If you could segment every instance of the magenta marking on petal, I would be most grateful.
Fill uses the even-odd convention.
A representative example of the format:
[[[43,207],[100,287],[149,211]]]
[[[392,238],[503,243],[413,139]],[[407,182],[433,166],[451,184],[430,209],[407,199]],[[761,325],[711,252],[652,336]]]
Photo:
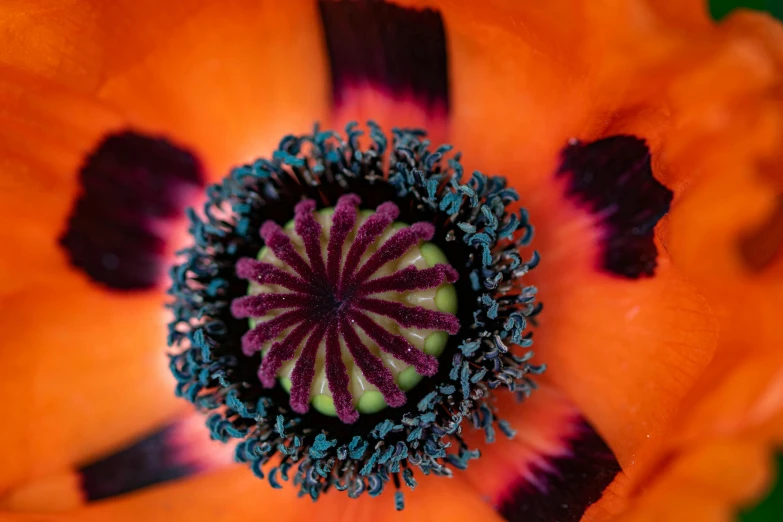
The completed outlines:
[[[385,352],[400,360],[413,366],[419,374],[430,376],[437,372],[438,362],[436,358],[417,349],[408,341],[402,336],[391,334],[380,326],[367,316],[361,313],[351,312],[350,317]]]
[[[431,239],[434,232],[434,227],[428,223],[416,223],[410,227],[399,230],[380,246],[370,257],[354,276],[350,277],[350,285],[355,285],[360,284],[384,265],[402,256],[422,239]]]
[[[286,329],[307,318],[312,312],[307,309],[298,308],[284,313],[268,321],[260,323],[254,328],[245,333],[242,338],[242,349],[244,354],[249,356],[262,349],[264,343],[273,339],[279,335]]]
[[[316,205],[314,200],[304,200],[297,204],[295,208],[295,232],[303,239],[305,250],[310,262],[310,266],[314,277],[322,281],[326,275],[326,269],[322,255],[321,246],[321,226],[313,215]]]
[[[351,424],[358,420],[359,415],[353,405],[353,401],[348,387],[350,381],[349,376],[342,359],[341,348],[339,341],[339,333],[337,324],[333,323],[329,325],[326,337],[326,343],[325,364],[326,372],[329,388],[332,394],[335,407],[337,414],[341,421],[347,424]]]
[[[232,302],[231,307],[232,314],[236,318],[262,317],[269,311],[273,309],[284,308],[295,308],[305,306],[312,302],[312,298],[306,294],[286,293],[271,293],[267,294],[263,294],[244,296],[236,299]]]
[[[345,283],[350,277],[361,259],[367,248],[377,240],[384,231],[399,216],[399,209],[394,203],[386,202],[377,207],[376,213],[371,216],[360,226],[353,243],[346,257],[346,261],[343,269],[338,294],[342,295]]]
[[[261,284],[278,285],[293,291],[301,293],[309,293],[313,291],[313,287],[306,281],[268,263],[263,262],[250,258],[242,258],[237,262],[236,269],[237,277]]]
[[[410,307],[398,302],[369,298],[361,298],[354,304],[355,309],[364,310],[391,318],[404,327],[438,330],[443,330],[454,336],[460,328],[459,320],[451,314],[416,306]]]
[[[314,329],[307,340],[297,361],[291,376],[291,380],[290,405],[293,410],[301,414],[306,413],[309,409],[310,396],[311,388],[315,373],[315,366],[316,358],[320,342],[328,325],[324,320]]]
[[[356,194],[349,194],[340,197],[336,206],[334,214],[332,218],[332,226],[330,230],[330,236],[327,249],[327,263],[328,281],[333,287],[338,284],[340,275],[340,265],[343,254],[343,245],[349,233],[354,228],[357,216],[357,208],[361,200]]]
[[[290,238],[281,228],[278,224],[268,219],[261,227],[261,235],[267,245],[278,258],[289,266],[307,281],[312,281],[312,271],[310,267],[294,248]]]
[[[340,322],[340,331],[348,349],[367,381],[378,388],[387,404],[393,407],[400,406],[406,402],[405,394],[398,388],[391,373],[380,358],[371,353],[362,342],[347,320],[343,318]]]
[[[316,326],[316,322],[311,320],[305,320],[293,330],[283,339],[274,343],[269,350],[264,356],[258,374],[259,378],[264,386],[268,388],[274,386],[276,375],[283,363],[293,358],[298,347],[305,338]]]
[[[409,266],[390,275],[368,281],[357,289],[356,297],[386,292],[401,292],[439,287],[443,282],[454,283],[458,278],[458,272],[449,265],[438,264],[430,268],[420,270],[413,266]]]

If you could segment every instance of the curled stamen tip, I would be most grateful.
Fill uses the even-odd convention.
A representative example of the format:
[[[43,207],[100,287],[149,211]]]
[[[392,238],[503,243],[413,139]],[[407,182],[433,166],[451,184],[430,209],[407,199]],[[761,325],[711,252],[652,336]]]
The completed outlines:
[[[397,219],[400,213],[399,208],[395,203],[391,202],[384,202],[377,207],[376,210],[377,213],[390,217],[392,219]]]
[[[435,227],[431,223],[423,222],[418,222],[413,224],[410,228],[422,239],[428,241],[434,236],[435,231]]]

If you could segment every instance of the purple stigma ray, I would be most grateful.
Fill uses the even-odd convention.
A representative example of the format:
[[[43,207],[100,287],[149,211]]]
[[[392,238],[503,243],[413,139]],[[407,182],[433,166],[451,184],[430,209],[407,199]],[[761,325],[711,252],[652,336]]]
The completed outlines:
[[[337,414],[341,421],[350,425],[359,418],[350,390],[350,376],[343,360],[343,346],[367,381],[378,389],[389,406],[396,407],[405,403],[406,397],[381,358],[374,354],[357,333],[355,326],[359,328],[385,353],[412,366],[422,375],[431,376],[437,372],[438,360],[413,346],[405,337],[392,333],[373,319],[373,313],[391,320],[400,327],[445,331],[453,335],[459,328],[459,320],[451,314],[371,296],[378,294],[435,288],[457,280],[458,272],[444,263],[425,269],[408,266],[389,275],[369,280],[381,267],[401,257],[419,242],[433,238],[434,226],[421,222],[397,231],[381,243],[373,254],[367,255],[368,248],[376,243],[399,215],[397,206],[389,202],[381,204],[359,227],[349,248],[345,244],[358,219],[359,196],[348,194],[338,200],[326,240],[326,261],[322,252],[322,227],[314,215],[316,204],[311,200],[304,200],[295,206],[294,231],[302,239],[304,258],[283,229],[274,222],[266,221],[259,232],[269,249],[289,270],[246,257],[237,262],[237,276],[257,284],[278,285],[291,293],[277,291],[239,297],[232,302],[232,313],[237,318],[265,318],[242,337],[242,352],[249,356],[263,351],[268,343],[273,343],[263,356],[258,374],[263,387],[274,387],[282,365],[298,356],[291,374],[290,407],[297,413],[307,413],[318,358],[323,346],[324,369]],[[270,318],[265,314],[279,309],[279,315]]]
[[[247,332],[242,338],[242,349],[244,354],[249,356],[255,352],[260,350],[262,345],[278,336],[286,329],[302,321],[313,313],[312,309],[299,308],[286,312],[268,321],[259,324],[254,328]]]
[[[326,358],[335,363],[326,366],[326,370],[328,385],[333,397],[335,408],[340,419],[349,424],[355,422],[359,416],[353,407],[353,401],[348,387],[350,381],[348,373],[342,360],[341,349],[339,341],[339,334],[338,325],[333,323],[329,325],[326,337]]]
[[[384,203],[378,207],[374,215],[369,217],[365,223],[361,225],[347,255],[340,282],[338,285],[338,294],[342,295],[346,279],[352,274],[360,261],[367,248],[379,238],[385,230],[399,215],[399,209],[392,203]]]
[[[292,275],[273,265],[255,260],[250,258],[242,258],[237,262],[236,269],[236,273],[239,278],[244,279],[260,284],[278,285],[293,291],[303,293],[308,293],[313,291],[312,287],[304,280]]]
[[[369,281],[356,292],[357,297],[387,292],[400,292],[431,288],[439,284],[444,280],[449,283],[454,283],[458,277],[458,273],[450,265],[439,264],[427,269],[419,270],[412,266],[407,267],[391,275],[378,278]]]
[[[295,356],[296,349],[309,333],[315,328],[315,324],[311,321],[304,321],[296,327],[283,339],[274,343],[264,357],[264,363],[260,368],[258,374],[260,380],[265,387],[270,388],[274,386],[276,375],[282,365]]]
[[[322,279],[326,276],[326,267],[322,255],[320,242],[321,226],[315,219],[312,213],[315,211],[315,201],[311,200],[305,200],[296,205],[295,210],[295,231],[303,240],[306,253],[310,261],[310,265],[314,273],[314,275]]]
[[[420,307],[409,307],[397,302],[392,302],[371,298],[363,298],[358,300],[355,309],[361,309],[391,318],[404,327],[413,328],[429,328],[446,331],[451,334],[456,334],[459,329],[459,322],[453,315],[435,310],[431,310]]]
[[[310,335],[297,361],[293,372],[291,378],[292,385],[290,395],[290,404],[293,410],[299,413],[306,413],[309,408],[311,385],[315,375],[315,365],[318,348],[321,340],[326,330],[330,324],[326,322],[320,322]]]
[[[290,238],[281,228],[277,223],[270,220],[265,222],[261,228],[261,236],[268,247],[272,250],[276,257],[283,261],[301,276],[306,279],[310,278],[312,269],[302,257],[296,252]]]
[[[356,333],[344,317],[340,322],[340,331],[354,360],[369,382],[377,387],[383,396],[385,401],[392,406],[402,406],[406,400],[405,396],[394,382],[392,374],[379,357],[375,356],[365,347]]]
[[[359,313],[354,313],[350,316],[368,336],[379,345],[382,350],[387,353],[402,361],[412,365],[420,374],[430,376],[434,375],[437,371],[438,363],[437,359],[416,349],[402,336],[391,334],[366,315]]]
[[[416,223],[412,226],[398,231],[375,252],[351,279],[350,284],[353,285],[360,284],[384,265],[402,256],[413,246],[417,244],[421,240],[430,240],[434,234],[434,227],[428,223]]]
[[[289,293],[273,293],[245,296],[234,300],[231,305],[233,317],[240,318],[258,317],[262,316],[272,309],[285,308],[294,308],[304,306],[311,302],[310,297],[305,294]]]
[[[339,283],[340,269],[340,263],[342,259],[342,247],[349,233],[354,228],[357,216],[355,209],[360,203],[360,198],[354,194],[348,194],[340,197],[335,208],[335,212],[332,219],[332,226],[327,250],[328,262],[328,281],[334,287]]]

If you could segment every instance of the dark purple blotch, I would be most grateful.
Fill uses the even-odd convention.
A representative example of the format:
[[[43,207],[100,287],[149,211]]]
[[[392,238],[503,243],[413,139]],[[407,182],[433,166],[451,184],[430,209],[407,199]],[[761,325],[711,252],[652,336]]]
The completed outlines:
[[[139,441],[118,451],[86,465],[78,469],[83,494],[86,501],[95,501],[131,492],[142,488],[193,475],[205,469],[198,459],[190,457],[181,439],[180,428],[176,423],[167,426]]]
[[[411,99],[424,105],[427,110],[448,112],[450,105],[448,59],[445,28],[441,14],[438,10],[407,8],[376,0],[362,1],[320,0],[319,5],[330,66],[333,103],[337,108],[346,101],[346,95],[351,89],[370,86],[397,99]]]
[[[633,136],[619,135],[588,143],[574,142],[568,145],[561,154],[561,166],[556,174],[568,180],[566,195],[584,207],[596,217],[604,229],[601,239],[601,268],[621,277],[636,278],[653,276],[657,265],[657,251],[654,241],[654,227],[669,210],[674,193],[653,177],[650,152],[644,140]]]
[[[620,471],[620,467],[615,457],[604,441],[586,421],[580,418],[576,422],[576,430],[568,442],[569,451],[564,455],[548,459],[545,467],[533,463],[530,472],[535,476],[534,480],[520,476],[517,481],[509,485],[498,508],[499,513],[510,522],[578,522],[589,506],[598,500],[607,486],[611,483]]]
[[[151,137],[129,131],[108,135],[86,159],[80,173],[81,191],[75,202],[64,232],[59,240],[72,265],[82,270],[90,279],[116,290],[137,290],[151,288],[157,284],[170,260],[166,259],[167,245],[173,222],[184,216],[184,209],[192,197],[204,187],[204,175],[200,163],[193,154],[172,144],[164,139]]]

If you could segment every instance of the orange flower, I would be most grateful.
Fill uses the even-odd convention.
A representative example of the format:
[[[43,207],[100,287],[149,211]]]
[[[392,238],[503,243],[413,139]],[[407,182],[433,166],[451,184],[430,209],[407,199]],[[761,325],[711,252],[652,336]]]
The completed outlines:
[[[714,25],[700,1],[629,0],[517,2],[427,1],[178,2],[164,7],[150,1],[32,0],[0,7],[0,145],[4,252],[0,264],[4,340],[0,358],[8,426],[0,435],[0,520],[233,520],[239,517],[335,520],[394,519],[404,490],[405,517],[416,520],[722,520],[763,493],[771,477],[765,461],[781,441],[783,364],[777,314],[783,304],[783,29],[765,16],[744,11]],[[425,289],[454,282],[459,310],[395,314],[375,302],[376,315],[394,315],[400,330],[448,330],[455,316],[461,326],[437,361],[439,372],[408,391],[408,405],[371,414],[340,395],[328,368],[329,394],[340,419],[307,409],[308,380],[294,375],[291,402],[279,385],[267,390],[256,377],[261,342],[238,348],[249,327],[228,312],[248,287],[233,271],[238,258],[259,255],[258,229],[267,218],[284,225],[300,199],[337,207],[349,188],[371,209],[385,201],[399,206],[403,222],[430,222],[404,228],[442,248],[450,265]],[[463,153],[464,177],[454,156],[428,157],[418,135],[402,133],[382,149],[381,131],[345,145],[326,135],[307,136],[316,120],[333,129],[372,118],[388,131],[393,125],[425,127],[436,146],[446,140]],[[303,301],[307,321],[323,321],[326,348],[339,332],[346,362],[354,326],[332,326]],[[382,387],[383,369],[358,372],[391,403],[401,368],[393,365],[395,386]],[[270,224],[263,236],[279,262],[290,233]],[[372,336],[376,354],[392,345],[366,325],[355,351]],[[296,232],[305,239],[310,209],[297,205]],[[492,177],[467,175],[474,170],[503,174],[520,203]],[[204,185],[218,183],[230,171],[224,186],[207,191],[212,216],[202,214]],[[168,362],[164,342],[172,300],[175,316]],[[265,478],[229,461],[238,441],[237,456]],[[296,262],[280,262],[280,271],[297,278]],[[501,384],[531,396],[517,403]],[[189,233],[183,210],[197,205]],[[523,358],[531,331],[535,358]],[[290,463],[291,484],[276,489]],[[331,232],[338,218],[318,213]],[[210,415],[202,417],[175,389]],[[526,215],[536,229],[528,245]],[[322,306],[323,318],[344,317]],[[322,354],[323,366],[344,367]],[[319,499],[295,499],[300,489]]]

